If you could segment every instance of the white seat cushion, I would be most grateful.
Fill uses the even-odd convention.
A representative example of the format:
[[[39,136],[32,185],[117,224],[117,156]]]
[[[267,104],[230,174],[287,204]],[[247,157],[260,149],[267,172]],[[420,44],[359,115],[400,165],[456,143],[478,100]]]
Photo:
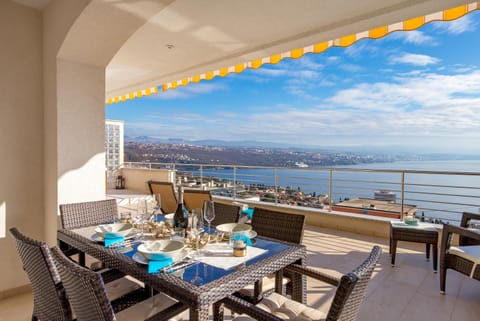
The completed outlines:
[[[470,274],[470,277],[472,277],[474,272],[477,265],[480,264],[480,245],[472,245],[470,246],[452,246],[448,249],[448,253],[454,255],[461,257],[474,263],[472,270]]]
[[[143,301],[127,309],[123,310],[116,314],[117,321],[127,321],[146,320],[154,315],[178,302],[164,294],[160,293]],[[177,318],[174,318],[170,320],[177,320]]]
[[[138,289],[140,288],[140,285],[137,283],[124,277],[118,279],[105,284],[105,286],[108,298],[112,301],[128,293]]]
[[[289,299],[275,292],[264,299],[256,306],[276,316],[286,320],[297,321],[324,321],[326,318],[326,314],[301,303]],[[254,319],[246,315],[240,315],[232,321],[250,321]]]

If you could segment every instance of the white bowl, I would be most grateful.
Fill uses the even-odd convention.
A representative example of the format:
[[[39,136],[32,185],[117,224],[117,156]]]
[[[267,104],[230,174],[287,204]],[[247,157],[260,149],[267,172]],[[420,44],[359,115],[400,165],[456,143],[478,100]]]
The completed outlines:
[[[155,240],[157,241],[146,242],[138,246],[137,250],[149,260],[159,260],[167,258],[173,258],[179,254],[184,248],[184,243],[180,241],[174,240]]]
[[[107,235],[113,237],[124,237],[131,233],[133,229],[133,225],[129,223],[115,223],[111,224],[106,224],[100,225],[95,229],[96,233],[101,235],[104,237]]]
[[[247,235],[252,229],[251,225],[246,224],[230,223],[226,223],[228,224],[223,224],[216,226],[216,230],[223,233],[229,238],[232,233],[233,232],[242,232],[246,234]]]
[[[173,224],[174,218],[174,214],[176,213],[168,213],[170,214],[166,214],[164,215],[165,221],[165,222],[169,222],[172,226]]]

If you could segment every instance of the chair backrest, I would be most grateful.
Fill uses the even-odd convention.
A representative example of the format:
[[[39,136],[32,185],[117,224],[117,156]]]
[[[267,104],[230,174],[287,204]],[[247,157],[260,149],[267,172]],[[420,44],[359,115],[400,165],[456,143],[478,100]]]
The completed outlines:
[[[211,191],[205,190],[189,190],[185,189],[183,192],[183,201],[186,208],[190,211],[193,209],[198,208],[202,208],[205,200],[211,201],[212,199],[210,192]]]
[[[67,229],[71,229],[100,224],[114,222],[118,217],[118,212],[116,200],[112,199],[104,200],[87,202],[66,204],[62,204],[59,206],[60,210],[62,228]]]
[[[56,268],[49,248],[47,244],[30,238],[24,235],[15,228],[10,228],[10,233],[15,242],[16,248],[22,262],[23,268],[27,274],[32,286],[34,300],[33,313],[34,317],[41,320],[72,320],[72,313],[60,277]]]
[[[173,183],[170,182],[154,181],[151,180],[147,182],[149,187],[150,192],[152,195],[156,194],[160,194],[161,200],[161,208],[163,213],[175,213],[178,203]]]
[[[231,223],[237,223],[239,219],[240,213],[240,206],[229,204],[225,204],[217,202],[214,202],[214,207],[215,217],[211,224],[215,226],[222,224]]]
[[[462,215],[462,217],[460,225],[462,227],[469,228],[471,223],[471,220],[476,220],[480,221],[480,214],[479,214],[464,212]],[[465,236],[460,236],[459,239],[459,243],[461,246],[470,245],[480,245],[480,241],[469,238]],[[474,227],[477,228],[479,227]]]
[[[292,214],[264,209],[255,207],[253,217],[251,221],[252,229],[257,232],[258,235],[298,244],[302,242],[304,232],[305,220],[305,216],[300,214]]]
[[[93,320],[104,321],[112,321],[116,320],[114,312],[110,301],[107,296],[104,283],[100,273],[82,267],[65,256],[57,247],[52,248],[52,254],[67,294],[71,303],[73,310],[78,321],[89,321]]]
[[[378,246],[374,246],[371,252],[365,261],[361,265],[351,272],[342,276],[331,305],[326,320],[329,321],[337,320],[346,321],[352,321],[357,320],[357,316],[359,311],[360,306],[366,295],[366,291],[368,284],[381,253],[381,248]]]

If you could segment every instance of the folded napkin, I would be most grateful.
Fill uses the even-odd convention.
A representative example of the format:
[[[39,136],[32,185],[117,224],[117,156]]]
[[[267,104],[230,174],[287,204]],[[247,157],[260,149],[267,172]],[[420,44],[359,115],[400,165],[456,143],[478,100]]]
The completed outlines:
[[[173,263],[173,259],[168,257],[163,258],[165,259],[155,260],[149,260],[148,265],[148,273],[156,273],[158,272],[165,267],[166,267],[172,264]]]
[[[121,236],[116,236],[115,234],[111,233],[106,233],[104,236],[104,244],[106,248],[107,248],[115,244],[121,243],[125,241],[125,237]]]
[[[241,211],[242,213],[242,214],[246,215],[251,219],[253,218],[254,208],[250,207]]]

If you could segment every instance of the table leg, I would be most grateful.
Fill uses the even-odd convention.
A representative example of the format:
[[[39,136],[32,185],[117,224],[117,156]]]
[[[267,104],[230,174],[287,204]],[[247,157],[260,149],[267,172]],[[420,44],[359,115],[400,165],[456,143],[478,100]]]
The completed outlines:
[[[194,321],[208,321],[209,317],[209,306],[207,305],[197,309],[190,308],[190,316],[189,320]]]
[[[391,239],[391,262],[392,268],[395,264],[395,260],[396,254],[397,242],[399,241]]]
[[[426,260],[429,261],[430,257],[430,244],[428,243],[426,243]]]
[[[437,273],[438,261],[438,246],[435,244],[433,244],[433,265],[434,273]]]

